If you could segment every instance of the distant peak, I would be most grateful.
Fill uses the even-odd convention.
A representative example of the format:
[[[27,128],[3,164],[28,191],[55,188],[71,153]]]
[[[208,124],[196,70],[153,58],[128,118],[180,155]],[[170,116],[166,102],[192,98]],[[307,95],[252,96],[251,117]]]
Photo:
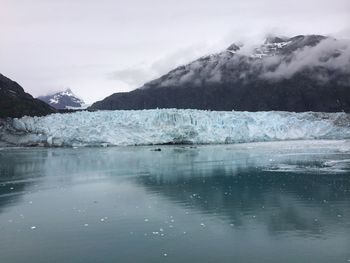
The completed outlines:
[[[292,39],[317,39],[321,40],[327,38],[327,36],[312,34],[310,35],[298,35],[291,38]]]
[[[232,43],[234,44],[232,44],[225,50],[229,51],[234,52],[238,51],[241,47],[243,45]]]
[[[280,43],[288,41],[288,38],[283,36],[276,36],[271,35],[267,36],[264,42],[264,44],[271,44]]]
[[[63,92],[66,92],[73,93],[71,89],[69,88],[68,88]]]
[[[328,38],[327,36],[319,35],[300,35],[290,38],[291,41],[296,42],[302,43],[303,45],[308,46],[314,46],[318,44],[323,40],[324,40]]]
[[[290,38],[283,36],[268,35],[265,40],[264,43],[265,44],[276,44],[290,41],[296,43],[296,42],[305,44],[306,45],[313,45],[317,44],[321,41],[327,38],[329,38],[328,37],[321,35],[298,35]]]
[[[40,97],[38,98],[49,104],[57,109],[64,109],[68,107],[75,108],[81,107],[84,103],[84,101],[75,95],[70,88],[68,88],[63,91],[58,92],[54,94]]]

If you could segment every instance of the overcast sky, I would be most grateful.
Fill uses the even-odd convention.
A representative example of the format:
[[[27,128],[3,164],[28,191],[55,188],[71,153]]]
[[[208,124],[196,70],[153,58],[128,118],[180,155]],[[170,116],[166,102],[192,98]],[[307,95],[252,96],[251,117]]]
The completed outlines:
[[[343,38],[350,38],[350,0],[191,0],[15,0],[0,0],[0,72],[21,84],[25,90],[35,96],[69,88],[89,103],[99,100],[115,92],[128,91],[136,88],[148,81],[165,73],[174,67],[206,54],[224,49],[231,43],[238,41],[257,41],[269,33],[273,33],[291,36],[299,34],[325,34]]]

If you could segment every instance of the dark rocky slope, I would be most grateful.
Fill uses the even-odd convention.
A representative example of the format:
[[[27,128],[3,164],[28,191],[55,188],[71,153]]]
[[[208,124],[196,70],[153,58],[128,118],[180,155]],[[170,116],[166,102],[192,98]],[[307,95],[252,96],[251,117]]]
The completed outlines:
[[[0,74],[0,118],[15,117],[21,117],[25,115],[30,116],[41,116],[56,112],[56,110],[48,105],[44,102],[34,98],[29,94],[25,92],[23,88],[19,84]]]

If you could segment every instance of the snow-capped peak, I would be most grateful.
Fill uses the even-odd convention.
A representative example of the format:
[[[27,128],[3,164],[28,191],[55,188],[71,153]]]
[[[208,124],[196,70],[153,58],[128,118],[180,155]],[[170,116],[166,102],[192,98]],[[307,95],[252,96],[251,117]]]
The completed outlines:
[[[74,107],[75,108],[79,108],[83,106],[84,105],[84,101],[75,95],[70,88],[69,88],[65,90],[51,95],[39,97],[42,100],[54,107],[58,109],[65,109]]]
[[[251,56],[253,58],[261,58],[263,57],[276,55],[280,50],[291,43],[291,41],[270,42],[267,41],[265,41],[265,43],[259,47],[254,49],[254,50]]]
[[[68,89],[67,89],[64,91],[60,93],[62,95],[76,97],[75,95],[69,87]]]
[[[272,36],[267,36],[263,43],[254,47],[246,47],[242,48],[244,45],[239,45],[233,44],[225,51],[227,51],[233,54],[237,53],[241,54],[244,49],[244,54],[251,58],[260,59],[269,56],[282,55],[289,54],[299,49],[303,48],[307,46],[311,47],[317,45],[323,40],[327,38],[327,37],[319,35],[301,35],[290,38],[282,36],[276,36],[270,35]],[[247,54],[246,50],[250,50],[250,54]]]
[[[229,46],[226,50],[229,52],[234,54],[235,53],[242,47],[242,44],[237,44],[233,43],[233,44]]]
[[[264,43],[267,44],[271,44],[280,43],[287,42],[289,38],[281,36],[277,36],[269,35],[271,36],[267,36]]]

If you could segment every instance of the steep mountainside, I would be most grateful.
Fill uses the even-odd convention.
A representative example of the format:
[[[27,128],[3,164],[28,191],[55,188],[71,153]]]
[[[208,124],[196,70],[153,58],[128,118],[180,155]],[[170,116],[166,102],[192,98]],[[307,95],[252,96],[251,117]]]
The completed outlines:
[[[280,37],[268,37],[262,45],[251,48],[234,44],[222,52],[212,55],[203,57],[187,65],[181,66],[161,77],[146,84],[142,87],[127,93],[116,93],[92,105],[91,109],[115,110],[120,109],[182,108],[220,110],[261,111],[277,110],[302,112],[307,111],[315,111],[332,112],[343,111],[350,112],[350,42],[317,35],[308,35],[290,38]]]
[[[19,84],[0,74],[0,118],[13,117],[21,117],[25,115],[30,116],[41,116],[56,112],[54,109],[45,103],[37,99],[33,98],[30,94],[26,93],[23,89]]]
[[[71,90],[72,89],[67,89],[67,90],[53,94],[51,95],[38,97],[38,100],[39,99],[47,103],[53,107],[57,109],[78,108],[83,106],[84,105],[84,101],[77,97]]]

